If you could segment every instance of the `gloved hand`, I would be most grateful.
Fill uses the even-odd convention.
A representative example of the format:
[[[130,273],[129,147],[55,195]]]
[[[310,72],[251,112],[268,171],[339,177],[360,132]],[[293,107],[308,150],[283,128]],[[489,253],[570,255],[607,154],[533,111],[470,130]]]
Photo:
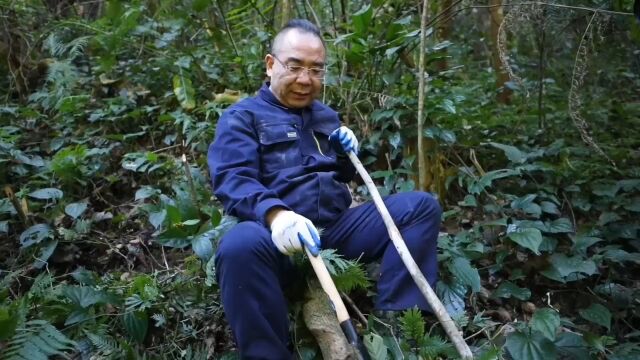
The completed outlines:
[[[303,245],[307,247],[313,256],[317,256],[320,250],[320,237],[313,223],[305,217],[292,211],[285,210],[281,210],[274,217],[270,225],[272,240],[282,254],[289,255],[296,251],[302,250]]]
[[[353,132],[348,127],[342,126],[331,133],[329,137],[329,141],[333,149],[339,154],[344,154],[353,151],[356,155],[358,152],[358,141],[355,136]]]

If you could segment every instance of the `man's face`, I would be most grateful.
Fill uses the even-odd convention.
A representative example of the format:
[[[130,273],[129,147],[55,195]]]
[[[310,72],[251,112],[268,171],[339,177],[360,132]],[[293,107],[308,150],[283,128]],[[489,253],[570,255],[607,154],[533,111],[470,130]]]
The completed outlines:
[[[308,71],[304,70],[297,75],[290,72],[285,66],[303,66],[309,68],[325,68],[325,50],[321,40],[312,34],[301,32],[295,28],[282,35],[275,54],[268,54],[265,58],[267,75],[271,78],[270,89],[282,104],[289,108],[302,108],[310,105],[320,92],[322,87],[322,79],[316,78]]]

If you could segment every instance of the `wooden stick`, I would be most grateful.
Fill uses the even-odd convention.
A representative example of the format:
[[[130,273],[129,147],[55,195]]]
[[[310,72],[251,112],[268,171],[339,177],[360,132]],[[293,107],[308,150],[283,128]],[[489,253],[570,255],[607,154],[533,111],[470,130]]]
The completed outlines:
[[[333,304],[339,322],[341,323],[346,320],[351,320],[347,310],[331,277],[321,257],[312,255],[309,250],[305,247],[306,252],[313,268],[323,289]]]
[[[419,289],[424,296],[460,355],[464,359],[473,359],[473,355],[470,349],[462,337],[462,332],[458,330],[444,306],[435,293],[420,270],[417,264],[411,255],[398,229],[394,223],[374,183],[358,158],[352,151],[347,154],[365,183],[373,199],[375,205],[382,217],[390,237],[402,260]]]
[[[349,344],[353,346],[357,360],[370,360],[367,350],[359,339],[356,331],[348,312],[330,275],[320,255],[314,257],[307,247],[304,247],[313,268],[323,289],[328,296],[335,310],[339,324]]]

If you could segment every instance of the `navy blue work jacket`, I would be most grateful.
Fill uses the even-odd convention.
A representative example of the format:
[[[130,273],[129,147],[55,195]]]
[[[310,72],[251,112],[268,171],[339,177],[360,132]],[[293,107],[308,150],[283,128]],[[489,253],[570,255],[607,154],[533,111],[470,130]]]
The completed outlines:
[[[215,196],[222,202],[226,213],[242,220],[253,220],[265,224],[265,215],[271,207],[280,206],[294,211],[306,217],[318,226],[328,225],[351,204],[351,195],[345,183],[351,180],[355,174],[355,169],[347,157],[338,156],[330,146],[328,140],[329,134],[340,126],[337,113],[317,100],[305,109],[290,109],[282,105],[270,90],[266,82],[255,97],[245,99],[228,108],[218,121],[215,139],[208,149],[208,161]]]

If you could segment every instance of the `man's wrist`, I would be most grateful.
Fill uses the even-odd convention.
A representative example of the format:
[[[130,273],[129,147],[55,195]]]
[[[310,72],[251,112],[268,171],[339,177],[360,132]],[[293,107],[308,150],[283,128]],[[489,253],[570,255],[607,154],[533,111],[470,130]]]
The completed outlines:
[[[265,220],[267,227],[271,228],[271,224],[279,212],[288,210],[286,208],[278,206],[274,206],[268,210],[265,216]]]

